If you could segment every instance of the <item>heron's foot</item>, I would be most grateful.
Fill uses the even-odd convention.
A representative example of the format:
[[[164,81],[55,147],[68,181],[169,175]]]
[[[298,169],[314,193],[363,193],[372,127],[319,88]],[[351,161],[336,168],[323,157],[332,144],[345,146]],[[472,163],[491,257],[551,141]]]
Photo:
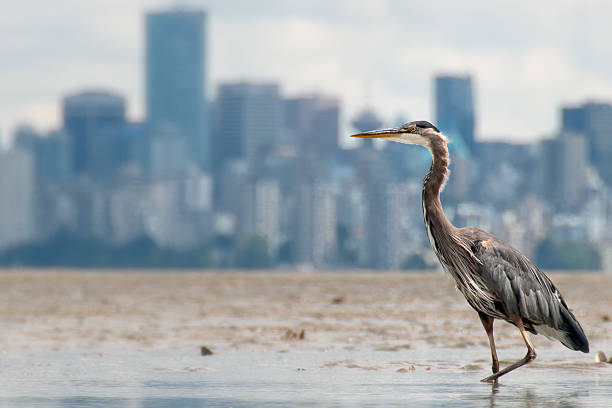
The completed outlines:
[[[497,383],[498,383],[499,374],[498,376],[496,371],[494,374],[488,377],[481,379],[480,382]]]
[[[535,359],[536,355],[535,350],[531,349],[528,349],[527,353],[524,358],[509,366],[505,368],[500,371],[494,373],[494,374],[483,379],[480,381],[483,382],[496,383],[499,377],[512,371],[524,365],[529,363]],[[495,366],[492,367],[495,369]]]
[[[497,380],[498,377],[494,376],[499,372],[499,365],[498,361],[495,355],[495,357],[492,364],[492,373],[494,374],[481,380],[481,382],[486,382],[495,383],[499,382]]]

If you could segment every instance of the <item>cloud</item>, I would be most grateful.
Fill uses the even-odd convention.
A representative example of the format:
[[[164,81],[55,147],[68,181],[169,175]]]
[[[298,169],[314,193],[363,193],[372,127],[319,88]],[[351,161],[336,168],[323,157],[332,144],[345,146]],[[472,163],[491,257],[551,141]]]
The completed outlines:
[[[612,3],[600,1],[539,1],[522,8],[511,2],[492,2],[478,0],[425,2],[395,0],[283,1],[212,0],[191,2],[209,10],[209,94],[213,96],[216,82],[243,79],[278,80],[287,94],[318,91],[339,96],[344,104],[344,124],[368,103],[389,121],[402,114],[408,118],[432,118],[432,76],[438,72],[471,73],[474,77],[478,114],[478,133],[486,137],[508,136],[518,140],[531,140],[556,130],[558,104],[579,102],[587,98],[612,99],[612,41],[612,29],[606,19],[612,14]],[[165,1],[94,1],[58,0],[35,6],[29,2],[7,2],[0,10],[0,50],[3,63],[0,69],[0,127],[7,131],[20,121],[29,120],[46,127],[58,125],[59,98],[66,93],[85,86],[108,87],[128,97],[133,117],[141,117],[143,112],[143,14],[145,10],[171,4]]]

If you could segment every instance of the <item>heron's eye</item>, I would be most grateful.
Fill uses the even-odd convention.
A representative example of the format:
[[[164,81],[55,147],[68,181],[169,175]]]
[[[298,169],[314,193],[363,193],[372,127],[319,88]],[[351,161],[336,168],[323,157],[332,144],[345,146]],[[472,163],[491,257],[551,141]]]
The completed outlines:
[[[410,133],[415,133],[416,131],[416,126],[412,125],[407,128]]]

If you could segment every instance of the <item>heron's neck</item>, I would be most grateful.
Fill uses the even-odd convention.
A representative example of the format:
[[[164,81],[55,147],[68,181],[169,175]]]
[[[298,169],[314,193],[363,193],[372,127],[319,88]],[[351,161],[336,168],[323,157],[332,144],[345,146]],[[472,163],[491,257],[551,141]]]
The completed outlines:
[[[431,146],[429,147],[432,157],[432,162],[430,170],[424,178],[422,195],[424,219],[426,223],[431,223],[435,225],[435,230],[440,232],[447,231],[454,228],[444,213],[440,198],[440,193],[444,186],[448,173],[448,167],[450,162],[447,143],[441,139],[432,141]]]

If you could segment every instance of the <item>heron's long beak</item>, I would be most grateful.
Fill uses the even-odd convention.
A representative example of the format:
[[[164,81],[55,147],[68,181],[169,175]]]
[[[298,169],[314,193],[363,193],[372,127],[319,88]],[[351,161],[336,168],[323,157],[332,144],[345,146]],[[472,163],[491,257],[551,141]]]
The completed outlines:
[[[404,132],[399,128],[386,128],[388,129],[377,130],[360,133],[351,135],[351,137],[364,138],[387,138],[396,136]]]

